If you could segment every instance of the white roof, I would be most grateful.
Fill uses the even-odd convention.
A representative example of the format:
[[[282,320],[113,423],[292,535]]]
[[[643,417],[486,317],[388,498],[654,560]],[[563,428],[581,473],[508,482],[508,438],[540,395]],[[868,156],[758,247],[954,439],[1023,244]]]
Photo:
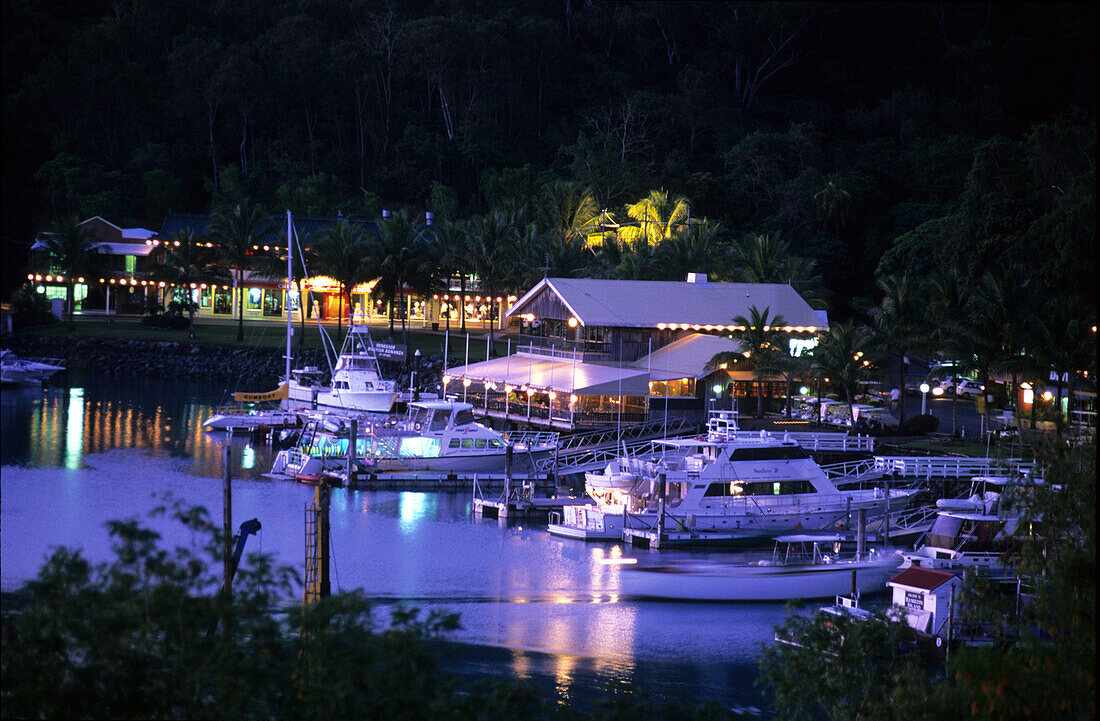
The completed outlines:
[[[649,371],[651,380],[658,381],[683,378],[703,378],[713,371],[705,369],[706,364],[719,352],[741,352],[742,342],[723,336],[696,333],[692,333],[669,344],[630,364],[632,368]]]
[[[525,314],[530,301],[545,291],[555,294],[581,325],[615,327],[656,327],[660,324],[731,325],[736,316],[751,317],[750,308],[769,309],[769,318],[781,314],[789,327],[822,328],[825,320],[811,308],[792,286],[784,284],[769,284],[545,278],[508,309],[506,316]]]
[[[618,365],[555,359],[522,353],[514,355],[447,369],[444,373],[454,379],[461,385],[461,379],[467,378],[475,382],[487,382],[510,385],[516,388],[526,385],[541,390],[588,395],[649,395],[648,376],[644,371]]]

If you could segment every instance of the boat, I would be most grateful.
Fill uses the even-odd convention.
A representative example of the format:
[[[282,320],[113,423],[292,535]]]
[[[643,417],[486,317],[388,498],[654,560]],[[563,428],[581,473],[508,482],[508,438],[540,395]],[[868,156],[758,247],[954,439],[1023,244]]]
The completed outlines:
[[[680,534],[684,543],[726,540],[733,542],[807,531],[832,530],[845,523],[850,528],[857,512],[864,509],[869,521],[890,509],[891,514],[906,506],[917,490],[882,487],[841,489],[795,440],[765,431],[747,433],[738,429],[734,412],[723,410],[710,412],[706,436],[655,440],[652,453],[641,456],[620,456],[596,474],[586,474],[586,490],[596,498],[596,489],[605,490],[631,482],[630,489],[599,494],[605,505],[625,507],[626,535],[636,531]]]
[[[620,576],[621,592],[626,596],[674,600],[763,602],[802,599],[833,598],[842,593],[864,594],[885,591],[885,581],[897,572],[898,560],[892,551],[873,548],[862,554],[841,554],[841,544],[850,539],[846,535],[796,534],[777,537],[772,557],[737,563],[697,560],[649,565],[624,566]]]
[[[234,393],[234,401],[230,404],[219,407],[215,413],[202,424],[205,431],[252,432],[258,429],[282,429],[296,427],[302,424],[297,412],[279,407],[278,402],[287,397],[287,389],[285,385],[270,393]]]
[[[370,473],[417,472],[470,473],[504,473],[510,457],[513,470],[532,470],[556,448],[558,434],[551,432],[512,432],[504,434],[475,421],[471,404],[452,400],[410,401],[404,418],[325,414],[305,415],[308,420],[298,447],[279,451],[270,475],[308,480],[315,479],[324,474],[347,469],[352,421],[356,426],[356,442],[352,462],[359,471]]]
[[[326,409],[344,411],[387,413],[391,411],[398,396],[397,381],[385,379],[381,372],[376,352],[368,326],[353,326],[349,328],[331,375],[331,383],[325,386],[323,372],[313,365],[291,370],[286,381],[288,388],[288,407],[296,409]]]
[[[59,359],[25,359],[17,357],[12,351],[6,350],[0,350],[0,381],[5,385],[40,385],[46,382],[56,373],[65,369],[64,362]]]

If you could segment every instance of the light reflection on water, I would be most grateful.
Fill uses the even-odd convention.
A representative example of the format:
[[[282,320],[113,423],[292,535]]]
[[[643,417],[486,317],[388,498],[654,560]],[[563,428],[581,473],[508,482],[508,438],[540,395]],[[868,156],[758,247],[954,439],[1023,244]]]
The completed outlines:
[[[604,561],[657,554],[616,544],[589,544],[550,536],[543,526],[474,519],[469,494],[333,490],[331,506],[333,585],[336,589],[361,589],[375,604],[381,621],[398,605],[457,612],[463,625],[453,640],[509,650],[503,661],[514,675],[546,678],[561,699],[570,698],[577,688],[643,682],[655,688],[701,694],[733,704],[759,704],[759,693],[751,687],[760,647],[785,614],[782,605],[661,604],[619,597],[621,565]],[[313,487],[261,478],[273,459],[270,447],[201,432],[201,421],[214,410],[218,394],[199,387],[165,383],[96,383],[90,380],[77,388],[3,392],[2,482],[0,534],[3,556],[0,584],[7,591],[32,577],[53,546],[81,547],[92,561],[111,556],[105,521],[140,517],[173,545],[194,546],[198,541],[168,521],[145,519],[166,493],[186,503],[206,506],[216,523],[221,513],[222,444],[232,445],[234,529],[247,519],[258,517],[263,528],[245,550],[271,552],[281,562],[301,569],[304,555],[304,510],[313,497]],[[661,558],[687,553],[665,551]]]

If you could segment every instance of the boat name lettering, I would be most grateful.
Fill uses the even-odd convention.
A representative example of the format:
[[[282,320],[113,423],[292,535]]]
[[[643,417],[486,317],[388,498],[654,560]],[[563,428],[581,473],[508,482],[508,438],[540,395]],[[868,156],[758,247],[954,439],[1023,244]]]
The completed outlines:
[[[763,468],[754,466],[752,470],[755,474],[767,475],[771,474],[773,475],[779,472],[779,468],[773,467],[765,467]]]
[[[377,357],[392,360],[403,360],[406,356],[406,346],[402,344],[382,342],[375,342],[373,346]]]

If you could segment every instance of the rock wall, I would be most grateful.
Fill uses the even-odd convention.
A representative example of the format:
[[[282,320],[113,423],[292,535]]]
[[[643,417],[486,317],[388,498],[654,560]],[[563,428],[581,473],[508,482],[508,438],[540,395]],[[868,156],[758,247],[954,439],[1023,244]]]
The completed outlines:
[[[43,357],[64,359],[67,367],[109,376],[145,376],[223,382],[239,389],[269,389],[279,382],[286,368],[282,349],[252,349],[209,344],[93,338],[74,338],[19,335],[5,337],[3,346],[12,350],[16,355],[29,358]],[[436,355],[422,360],[420,387],[427,388],[439,381],[442,368],[442,355]],[[295,351],[294,366],[311,365],[326,368],[328,364],[320,350]],[[385,377],[398,379],[402,388],[408,388],[408,374],[403,363],[384,363],[382,369]]]

